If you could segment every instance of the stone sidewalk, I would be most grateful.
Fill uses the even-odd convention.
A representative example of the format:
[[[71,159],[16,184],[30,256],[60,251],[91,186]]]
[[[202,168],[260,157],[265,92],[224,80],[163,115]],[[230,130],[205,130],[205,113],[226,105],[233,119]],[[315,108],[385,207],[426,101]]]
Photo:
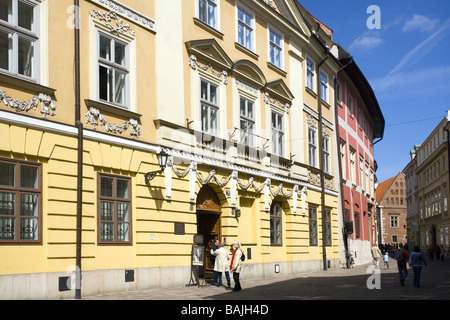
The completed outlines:
[[[349,269],[337,268],[331,268],[325,271],[321,270],[294,275],[279,275],[266,279],[249,279],[241,278],[242,291],[236,292],[226,286],[218,287],[213,285],[201,286],[190,286],[174,288],[149,290],[147,291],[106,294],[82,298],[85,300],[231,300],[240,299],[244,300],[267,299],[294,299],[300,297],[288,292],[286,288],[284,292],[280,287],[284,284],[299,282],[300,287],[302,282],[307,282],[312,279],[321,279],[333,286],[332,282],[338,279],[344,279],[348,277],[360,277],[367,278],[372,274],[368,272],[368,268],[373,264],[366,264]],[[390,270],[381,270],[383,274],[397,274],[397,269],[392,260]],[[320,298],[321,294],[309,297],[305,294],[302,298],[309,299]],[[347,286],[344,282],[344,284],[338,284],[338,287]],[[233,288],[234,282],[231,278],[231,285]],[[348,283],[348,286],[355,286]],[[226,283],[224,276],[223,280]],[[310,291],[310,294],[314,293]]]

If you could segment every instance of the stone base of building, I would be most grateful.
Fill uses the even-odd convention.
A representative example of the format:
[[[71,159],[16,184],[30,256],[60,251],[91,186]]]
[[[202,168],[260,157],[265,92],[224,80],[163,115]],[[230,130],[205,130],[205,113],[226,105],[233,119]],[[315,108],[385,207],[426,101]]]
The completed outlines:
[[[143,291],[164,288],[182,287],[190,283],[191,275],[191,266],[177,267],[149,268],[83,271],[81,293],[82,297],[123,292]],[[0,300],[42,300],[75,299],[75,274],[70,272],[64,273],[49,273],[6,275],[0,276]],[[241,274],[241,279],[269,279],[284,275],[294,275],[307,273],[312,271],[323,270],[323,260],[310,260],[306,261],[259,263],[244,263]],[[338,259],[334,260],[328,260],[327,267],[331,269],[340,267]]]

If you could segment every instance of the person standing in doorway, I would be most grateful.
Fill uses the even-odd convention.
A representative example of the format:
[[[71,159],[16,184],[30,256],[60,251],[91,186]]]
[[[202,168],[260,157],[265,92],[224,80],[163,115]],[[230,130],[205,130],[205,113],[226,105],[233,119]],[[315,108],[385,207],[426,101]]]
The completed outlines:
[[[219,240],[217,239],[215,239],[212,247],[210,253],[210,258],[213,268],[213,283],[214,285],[218,285],[218,274],[215,267],[216,256],[212,254],[219,248]]]
[[[213,252],[211,253],[216,257],[214,269],[217,273],[217,280],[218,280],[217,284],[220,288],[222,285],[222,273],[224,272],[226,273],[227,283],[228,287],[230,287],[229,268],[228,262],[229,258],[230,258],[229,253],[224,247],[224,242],[220,242],[220,248]]]
[[[242,255],[242,251],[238,242],[234,241],[232,248],[233,252],[232,258],[231,259],[230,270],[233,274],[233,279],[235,283],[235,287],[234,287],[233,291],[240,291],[242,288],[240,282],[240,278],[239,278],[242,266],[242,262],[241,259]]]
[[[409,261],[409,265],[413,268],[414,274],[414,280],[413,282],[415,287],[420,287],[420,280],[422,268],[422,263],[426,265],[427,265],[425,259],[424,259],[422,254],[421,254],[419,246],[414,246],[414,250],[411,254]]]

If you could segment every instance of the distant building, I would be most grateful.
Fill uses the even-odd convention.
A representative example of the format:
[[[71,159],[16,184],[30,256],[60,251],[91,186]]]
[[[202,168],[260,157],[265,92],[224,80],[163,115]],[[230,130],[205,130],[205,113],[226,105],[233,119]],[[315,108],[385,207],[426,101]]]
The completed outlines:
[[[448,251],[449,245],[449,238],[450,218],[448,208],[449,162],[448,136],[450,128],[450,112],[445,116],[420,146],[416,145],[411,153],[411,161],[403,170],[406,176],[408,213],[407,218],[408,239],[411,245],[419,245],[422,251],[426,251],[430,246],[443,245]]]
[[[380,226],[379,241],[383,244],[387,243],[396,245],[401,243],[403,244],[407,243],[406,220],[407,210],[405,198],[405,175],[401,172],[396,176],[391,178],[379,184],[376,190],[377,213],[379,217]]]

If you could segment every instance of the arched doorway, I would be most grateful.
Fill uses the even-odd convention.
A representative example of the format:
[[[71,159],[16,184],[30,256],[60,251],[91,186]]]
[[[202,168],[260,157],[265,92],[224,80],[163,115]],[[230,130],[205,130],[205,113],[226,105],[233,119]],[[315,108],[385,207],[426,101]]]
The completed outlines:
[[[215,239],[221,239],[221,207],[219,198],[214,190],[209,185],[204,185],[198,194],[196,203],[197,223],[197,234],[203,235],[205,250],[205,267],[203,271],[199,273],[199,277],[203,275],[204,278],[212,278],[214,266],[211,261],[210,256],[210,252]]]

